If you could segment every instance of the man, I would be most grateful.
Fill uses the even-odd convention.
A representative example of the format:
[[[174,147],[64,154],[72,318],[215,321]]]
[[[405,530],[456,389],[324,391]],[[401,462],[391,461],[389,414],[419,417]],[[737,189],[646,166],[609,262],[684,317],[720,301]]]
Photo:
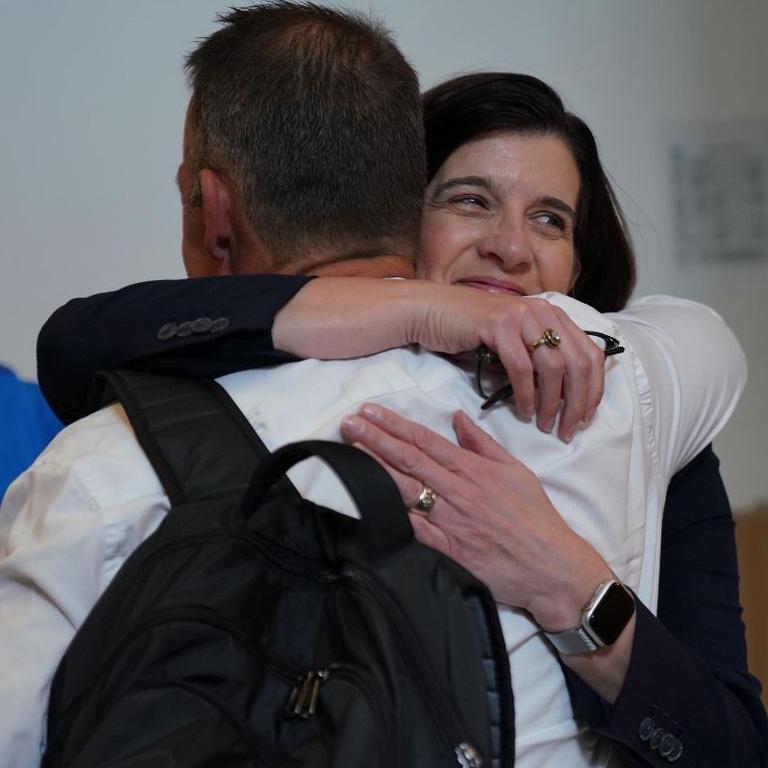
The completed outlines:
[[[357,17],[309,5],[276,2],[228,14],[221,29],[198,46],[188,59],[192,96],[186,118],[183,161],[178,177],[183,210],[183,258],[192,277],[258,272],[411,277],[424,174],[420,102],[416,76],[383,30]],[[119,567],[165,516],[169,504],[120,407],[111,406],[71,426],[15,485],[0,515],[0,591],[2,671],[0,749],[12,766],[31,766],[39,752],[50,677],[67,644]],[[270,449],[299,438],[338,438],[341,418],[369,400],[396,407],[449,436],[452,412],[479,405],[465,372],[437,356],[399,349],[365,359],[330,362],[310,360],[275,370],[237,373],[221,381]],[[573,478],[573,465],[590,466],[593,478],[631,476],[601,498],[605,524],[591,539],[615,572],[652,604],[660,500],[646,490],[645,457],[623,449],[608,458],[591,456],[584,440],[567,447],[513,419],[506,409],[489,412],[483,426],[539,470],[558,507],[580,511],[571,496],[591,497]],[[518,765],[580,765],[592,760],[592,746],[582,745],[556,658],[531,620],[505,608],[502,617],[512,658],[520,730],[526,740]],[[631,359],[619,360],[612,397],[627,404],[627,416],[612,434],[619,442],[645,427]],[[307,463],[290,474],[298,489],[317,502],[351,512],[331,474]],[[159,334],[215,333],[228,319],[205,316],[163,326]],[[583,323],[610,333],[614,325],[587,308],[562,299]],[[632,499],[627,515],[608,515]]]

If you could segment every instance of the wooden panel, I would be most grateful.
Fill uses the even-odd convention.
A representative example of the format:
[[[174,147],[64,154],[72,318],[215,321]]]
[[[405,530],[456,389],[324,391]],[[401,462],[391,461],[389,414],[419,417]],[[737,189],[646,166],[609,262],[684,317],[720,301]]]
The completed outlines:
[[[744,619],[746,624],[750,671],[758,677],[763,685],[763,700],[768,707],[768,627],[768,505],[736,515],[736,535],[740,574],[740,596],[744,611]]]

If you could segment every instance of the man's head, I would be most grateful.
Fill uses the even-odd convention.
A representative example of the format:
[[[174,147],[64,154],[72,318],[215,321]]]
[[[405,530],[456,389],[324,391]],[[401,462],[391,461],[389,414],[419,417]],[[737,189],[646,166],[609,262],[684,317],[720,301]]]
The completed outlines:
[[[416,75],[383,28],[358,15],[304,3],[270,2],[221,15],[222,28],[200,43],[188,57],[186,65],[192,93],[185,126],[184,157],[178,174],[184,212],[184,260],[190,275],[248,272],[304,272],[321,263],[394,254],[411,257],[418,228],[425,176],[421,104]]]

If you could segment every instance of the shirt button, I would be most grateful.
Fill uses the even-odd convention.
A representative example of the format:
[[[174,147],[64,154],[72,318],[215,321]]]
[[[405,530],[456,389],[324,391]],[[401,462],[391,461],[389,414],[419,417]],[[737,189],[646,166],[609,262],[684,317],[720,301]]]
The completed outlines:
[[[660,742],[665,733],[662,727],[658,727],[653,730],[649,740],[649,745],[652,750],[654,750],[658,747]]]
[[[176,333],[177,327],[176,323],[171,322],[167,323],[160,328],[157,334],[157,340],[168,340],[174,337]]]
[[[176,337],[183,338],[191,335],[193,331],[192,322],[186,321],[178,325],[176,329]]]
[[[201,317],[192,321],[192,331],[195,333],[204,333],[208,332],[211,328],[213,324],[213,320],[208,317]]]
[[[210,330],[211,333],[215,333],[220,332],[225,330],[229,327],[230,323],[229,319],[225,317],[220,317],[215,320],[212,323]]]
[[[682,756],[683,752],[683,744],[679,739],[675,738],[674,741],[675,742],[670,753],[666,757],[667,761],[671,762],[675,762]]]
[[[646,717],[641,721],[639,728],[639,737],[643,742],[648,741],[654,729],[655,725],[654,720],[650,717]]]

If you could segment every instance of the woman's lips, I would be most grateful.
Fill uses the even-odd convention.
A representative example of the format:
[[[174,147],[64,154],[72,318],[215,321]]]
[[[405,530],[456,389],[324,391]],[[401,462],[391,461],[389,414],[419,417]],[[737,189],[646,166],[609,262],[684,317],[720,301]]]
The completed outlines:
[[[457,281],[458,284],[464,285],[491,293],[499,293],[510,294],[518,296],[525,296],[526,292],[522,287],[514,283],[506,281],[489,278],[477,277],[471,277]]]

